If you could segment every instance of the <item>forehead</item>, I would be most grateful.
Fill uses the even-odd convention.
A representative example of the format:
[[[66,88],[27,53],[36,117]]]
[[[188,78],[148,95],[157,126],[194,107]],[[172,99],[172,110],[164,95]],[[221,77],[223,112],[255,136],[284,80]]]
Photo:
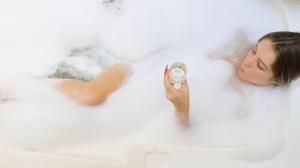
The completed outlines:
[[[275,62],[276,58],[276,54],[275,50],[273,46],[273,42],[269,39],[263,39],[263,40],[257,43],[257,53],[256,53],[261,60],[269,67],[271,67],[274,62]]]

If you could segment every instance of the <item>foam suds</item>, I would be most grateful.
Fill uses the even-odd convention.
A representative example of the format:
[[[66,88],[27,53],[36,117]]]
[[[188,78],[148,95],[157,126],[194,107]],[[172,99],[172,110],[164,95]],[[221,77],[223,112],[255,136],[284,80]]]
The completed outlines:
[[[82,0],[55,0],[39,2],[29,0],[25,2],[0,2],[0,17],[3,21],[0,34],[1,52],[0,90],[4,87],[11,91],[12,99],[0,105],[0,146],[14,149],[43,150],[77,154],[125,158],[129,144],[205,145],[219,146],[228,145],[233,146],[258,144],[283,138],[285,127],[289,113],[289,96],[287,87],[265,88],[250,86],[237,81],[233,76],[233,66],[218,57],[226,52],[240,57],[260,36],[268,32],[286,29],[283,19],[272,6],[264,1],[257,0],[249,1],[230,0],[225,2],[214,0],[209,1],[155,0],[116,0],[112,1]],[[88,107],[77,104],[63,96],[46,79],[40,79],[47,76],[56,77],[68,77],[87,80],[92,79],[104,69],[116,61],[132,63],[133,74],[121,89],[112,94],[104,104],[94,107]],[[187,130],[180,127],[174,117],[172,106],[165,97],[163,85],[163,70],[165,66],[177,61],[184,62],[188,68],[187,78],[190,86],[192,128]]]

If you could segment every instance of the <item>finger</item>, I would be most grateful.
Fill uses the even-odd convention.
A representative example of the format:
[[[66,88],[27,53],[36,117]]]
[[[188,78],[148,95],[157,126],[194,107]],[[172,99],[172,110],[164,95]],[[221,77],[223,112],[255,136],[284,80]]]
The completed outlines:
[[[176,89],[174,89],[174,88],[170,81],[168,77],[169,75],[168,76],[169,72],[169,71],[168,69],[164,78],[164,84],[166,92],[166,94],[175,94],[176,93]]]
[[[175,93],[179,91],[175,89],[173,85],[174,84],[172,84],[169,82],[165,84],[165,89],[167,93],[175,94],[177,94]]]
[[[165,77],[168,69],[168,65],[167,64],[164,71],[164,75]]]
[[[179,92],[175,89],[174,88],[172,85],[169,85],[165,87],[166,92],[169,94],[176,94],[176,92]]]
[[[172,85],[169,79],[169,70],[167,69],[164,76],[164,84],[167,89],[168,87],[172,86]]]
[[[189,88],[188,83],[182,83],[182,87],[181,85],[180,91],[184,93],[188,93],[189,92]]]
[[[165,86],[164,84],[166,92],[171,93],[175,93],[175,90],[174,92],[175,89],[174,90],[173,85],[169,83],[165,83]]]
[[[185,79],[182,83],[182,87],[187,88],[189,87],[187,80]]]
[[[188,86],[187,79],[185,79],[182,83],[182,85],[187,86]]]

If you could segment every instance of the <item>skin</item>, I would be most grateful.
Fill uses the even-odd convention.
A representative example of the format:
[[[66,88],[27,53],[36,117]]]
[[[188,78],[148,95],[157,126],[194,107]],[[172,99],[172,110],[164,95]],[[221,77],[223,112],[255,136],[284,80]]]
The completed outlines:
[[[111,93],[117,90],[128,76],[130,72],[130,66],[123,64],[115,64],[102,73],[98,78],[90,82],[86,82],[75,80],[64,80],[60,86],[61,91],[66,95],[76,101],[88,105],[98,105],[104,102]],[[237,65],[238,76],[240,80],[252,84],[261,86],[274,85],[273,74],[271,67],[277,58],[271,40],[265,39],[259,42],[258,42],[256,46],[250,50],[241,63]],[[186,79],[179,90],[174,89],[173,85],[170,81],[169,76],[170,70],[166,66],[164,73],[164,85],[167,99],[173,104],[175,113],[181,124],[186,127],[190,127],[189,112],[190,106],[189,87]],[[229,62],[237,62],[226,58]]]
[[[273,85],[276,84],[273,78],[273,73],[271,67],[274,63],[276,59],[276,54],[273,45],[272,41],[269,39],[265,39],[257,43],[258,44],[254,48],[250,49],[248,53],[245,57],[237,67],[238,72],[237,74],[240,80],[254,85],[263,86]],[[175,108],[175,112],[182,123],[186,126],[190,126],[189,119],[189,110],[190,106],[189,99],[189,88],[186,80],[179,90],[175,90],[173,86],[170,82],[168,75],[169,71],[166,66],[164,76],[164,80],[167,100],[168,99],[171,101]],[[238,61],[230,57],[224,58],[235,65]]]
[[[98,105],[104,102],[108,97],[108,96],[119,88],[120,88],[123,83],[130,73],[130,66],[126,64],[115,64],[106,70],[94,80],[88,82],[77,80],[64,80],[60,83],[59,88],[61,92],[75,101],[85,105],[94,106]]]
[[[189,99],[189,87],[187,81],[183,81],[179,90],[175,89],[173,85],[170,81],[169,76],[170,71],[168,68],[168,66],[166,66],[164,73],[164,84],[166,92],[166,96],[167,98],[173,105],[174,106],[176,115],[180,122],[183,126],[188,127],[190,126],[189,115],[189,110],[190,106]]]
[[[125,64],[115,64],[106,70],[94,80],[87,82],[76,80],[63,80],[59,82],[58,86],[61,92],[75,101],[85,105],[94,106],[103,103],[109,96],[113,92],[120,88],[129,75],[130,73],[130,66]],[[263,39],[253,48],[249,50],[249,52],[237,67],[237,74],[240,80],[254,85],[265,86],[276,84],[273,78],[273,73],[271,67],[274,63],[276,59],[276,55],[271,39]],[[182,125],[186,127],[190,127],[189,112],[190,106],[189,87],[186,79],[183,83],[182,83],[180,90],[176,90],[170,81],[169,76],[170,70],[166,66],[164,73],[164,85],[167,99],[173,104],[176,115]],[[237,61],[234,57],[225,57],[225,59],[236,65]]]
[[[100,75],[93,81],[86,82],[78,80],[64,80],[59,83],[58,86],[61,92],[75,101],[86,105],[93,106],[101,104],[108,98],[110,94],[117,90],[123,83],[130,73],[130,69],[129,65],[123,64],[116,64],[109,68]],[[186,127],[189,127],[190,123],[189,120],[189,88],[186,80],[183,82],[180,90],[176,90],[170,82],[168,77],[170,72],[166,66],[164,74],[164,85],[166,89],[166,95],[168,99],[172,102],[175,108],[175,112],[181,124]]]
[[[255,47],[251,49],[243,60],[238,67],[238,77],[243,81],[256,85],[265,86],[272,85],[276,84],[274,80],[273,79],[273,73],[271,67],[274,63],[276,59],[276,55],[275,50],[274,50],[272,41],[269,39],[264,39],[258,43]]]

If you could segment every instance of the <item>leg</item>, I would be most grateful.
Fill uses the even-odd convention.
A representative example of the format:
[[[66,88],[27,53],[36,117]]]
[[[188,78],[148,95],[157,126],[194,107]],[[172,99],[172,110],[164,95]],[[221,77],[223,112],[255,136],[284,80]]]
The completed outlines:
[[[130,68],[129,65],[121,64],[115,64],[106,70],[94,80],[92,81],[87,82],[76,80],[63,80],[59,86],[59,89],[66,95],[74,100],[84,104],[93,106],[94,105],[98,105],[104,102],[109,95],[120,87],[125,79],[126,79],[130,72]]]

